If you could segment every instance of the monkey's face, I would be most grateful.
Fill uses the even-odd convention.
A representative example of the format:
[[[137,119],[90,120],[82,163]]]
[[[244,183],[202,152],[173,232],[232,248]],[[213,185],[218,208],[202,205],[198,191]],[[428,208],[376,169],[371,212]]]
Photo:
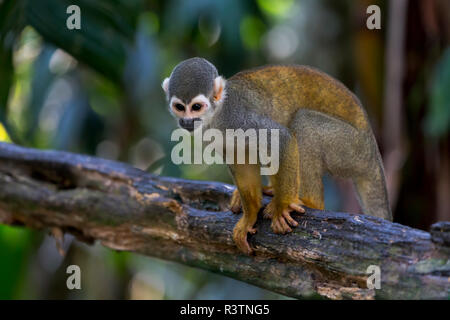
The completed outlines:
[[[184,101],[176,96],[171,96],[169,103],[169,110],[175,117],[178,121],[179,126],[191,132],[197,127],[201,126],[211,112],[212,108],[210,100],[202,94],[199,94],[189,101]]]
[[[190,85],[196,82],[189,78],[185,79],[186,83],[180,82],[179,78],[174,81],[172,74],[171,78],[166,78],[163,82],[162,86],[169,100],[169,109],[171,113],[178,121],[179,126],[191,132],[200,127],[208,124],[214,115],[221,106],[225,96],[225,80],[219,76],[212,78],[212,83],[205,87],[199,87],[198,85]],[[177,87],[174,88],[172,81],[176,83],[183,90],[177,90]]]

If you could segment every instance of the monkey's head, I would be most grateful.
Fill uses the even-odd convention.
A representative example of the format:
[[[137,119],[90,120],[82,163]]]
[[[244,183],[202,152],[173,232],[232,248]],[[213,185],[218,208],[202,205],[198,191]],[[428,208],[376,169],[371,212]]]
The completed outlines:
[[[170,76],[163,81],[162,86],[169,102],[169,110],[178,120],[179,126],[192,132],[194,129],[194,122],[196,127],[204,125],[208,123],[214,114],[222,104],[225,97],[225,80],[219,75],[214,65],[202,58],[191,58],[180,63],[175,67]]]

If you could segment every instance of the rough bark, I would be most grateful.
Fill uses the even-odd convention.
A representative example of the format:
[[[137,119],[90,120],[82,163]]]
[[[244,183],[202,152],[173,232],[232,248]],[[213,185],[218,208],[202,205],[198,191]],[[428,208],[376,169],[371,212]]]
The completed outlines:
[[[0,221],[5,224],[22,225],[32,228],[60,230],[74,234],[80,240],[90,242],[97,240],[107,247],[117,250],[127,250],[217,272],[286,295],[299,298],[323,296],[331,298],[368,299],[391,299],[448,298],[450,287],[450,247],[449,241],[450,223],[441,222],[433,227],[432,234],[373,217],[307,209],[304,215],[293,215],[301,224],[289,235],[275,235],[270,229],[270,221],[259,219],[257,223],[258,233],[248,239],[255,252],[254,256],[241,255],[232,242],[232,230],[239,217],[227,210],[227,204],[233,190],[231,186],[214,182],[185,180],[158,176],[141,171],[125,164],[87,156],[55,151],[43,151],[25,148],[0,142]],[[381,289],[367,289],[366,272],[369,265],[378,265],[381,270]]]

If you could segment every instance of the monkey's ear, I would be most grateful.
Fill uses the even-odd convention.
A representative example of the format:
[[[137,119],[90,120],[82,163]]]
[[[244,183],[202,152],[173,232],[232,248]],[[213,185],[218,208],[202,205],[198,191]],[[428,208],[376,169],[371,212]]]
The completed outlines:
[[[169,82],[170,78],[165,78],[163,82],[162,83],[162,87],[166,94],[168,94],[168,92]]]
[[[219,76],[215,78],[214,83],[214,101],[218,103],[222,103],[224,99],[225,95],[225,89],[226,81],[220,76]]]

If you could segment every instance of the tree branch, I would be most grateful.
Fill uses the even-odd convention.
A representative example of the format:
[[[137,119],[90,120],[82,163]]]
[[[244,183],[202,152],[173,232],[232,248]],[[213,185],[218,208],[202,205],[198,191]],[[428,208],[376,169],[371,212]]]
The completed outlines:
[[[249,242],[255,249],[255,256],[243,256],[232,243],[232,230],[239,217],[226,209],[233,187],[219,183],[187,180],[156,176],[117,162],[63,152],[34,150],[0,142],[0,221],[5,224],[22,225],[32,228],[57,229],[74,234],[80,240],[90,242],[98,239],[104,246],[117,250],[127,250],[217,272],[292,297],[323,296],[333,298],[369,299],[374,298],[393,299],[448,298],[450,287],[450,270],[449,223],[435,224],[432,234],[373,217],[308,209],[305,215],[293,215],[301,224],[289,235],[275,235],[270,229],[270,221],[261,219],[257,221],[258,234],[249,237]],[[378,265],[381,269],[381,289],[368,289],[366,269],[370,265]]]

